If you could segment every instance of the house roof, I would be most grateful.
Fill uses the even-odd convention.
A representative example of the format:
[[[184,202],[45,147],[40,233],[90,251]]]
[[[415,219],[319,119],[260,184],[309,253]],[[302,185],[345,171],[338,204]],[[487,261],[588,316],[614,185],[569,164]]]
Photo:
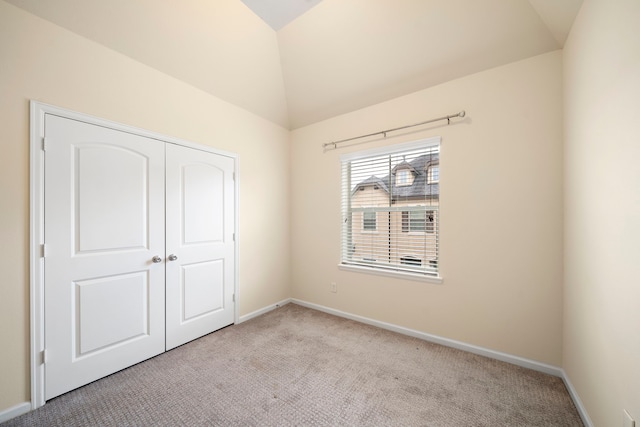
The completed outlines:
[[[414,174],[418,175],[421,174],[420,170],[416,169],[413,165],[405,160],[397,165],[392,169],[392,174],[395,175],[397,171],[398,170],[402,169],[406,169],[411,170]]]
[[[389,193],[389,190],[387,185],[386,182],[374,175],[373,175],[368,178],[364,180],[357,184],[352,193],[352,194],[359,190],[359,189],[364,187],[373,185],[377,185],[382,188],[385,192]]]
[[[390,187],[393,201],[405,199],[428,198],[439,197],[439,183],[427,183],[428,174],[425,172],[430,165],[439,163],[439,153],[421,155],[410,162],[402,162],[393,169],[391,175],[387,175],[381,178],[374,175],[358,183],[354,189],[354,192],[363,187],[373,185],[379,185],[385,192],[389,193]],[[412,185],[404,186],[395,186],[395,171],[401,167],[405,167],[413,171],[415,176]]]

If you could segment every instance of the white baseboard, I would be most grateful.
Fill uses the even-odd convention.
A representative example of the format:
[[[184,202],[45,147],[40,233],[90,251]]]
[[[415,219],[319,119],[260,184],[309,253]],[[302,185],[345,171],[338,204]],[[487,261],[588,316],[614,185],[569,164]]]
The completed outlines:
[[[31,410],[31,402],[24,402],[7,409],[0,412],[0,423],[2,423],[19,416],[25,414]]]
[[[563,370],[559,367],[489,349],[446,338],[403,327],[349,313],[323,306],[296,299],[291,299],[291,302],[303,306],[321,311],[341,317],[367,324],[416,338],[465,351],[487,357],[548,374],[558,377],[563,377]]]
[[[593,424],[578,394],[565,371],[563,369],[562,374],[562,378],[568,391],[585,426],[586,427],[593,427]]]
[[[367,324],[416,338],[491,358],[509,363],[558,377],[563,380],[568,391],[585,426],[586,427],[594,427],[583,404],[577,392],[570,381],[564,369],[551,365],[497,351],[438,336],[372,319],[293,298],[290,302],[330,314]]]
[[[289,298],[263,308],[247,314],[239,317],[238,323],[242,323],[251,319],[259,316],[280,307],[285,305],[291,302],[293,299]]]

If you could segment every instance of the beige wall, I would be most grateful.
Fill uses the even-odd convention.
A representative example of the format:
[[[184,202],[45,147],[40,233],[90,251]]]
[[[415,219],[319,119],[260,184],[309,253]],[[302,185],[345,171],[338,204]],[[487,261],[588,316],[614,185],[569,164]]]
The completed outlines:
[[[118,0],[96,1],[60,0],[6,0],[6,1],[71,31],[114,50],[229,102],[288,128],[288,118],[279,48],[276,33],[240,0],[203,1],[199,0]]]
[[[0,239],[2,243],[0,297],[0,412],[29,399],[29,122],[29,100],[33,99],[221,149],[239,153],[240,163],[240,314],[249,313],[290,296],[289,267],[289,132],[284,129],[121,55],[33,16],[0,0],[0,113],[2,117],[0,129]]]
[[[565,137],[565,285],[563,366],[584,404],[595,426],[621,426],[624,408],[640,423],[640,126],[640,2],[636,0],[585,0],[565,47],[564,57]]]
[[[336,309],[554,365],[561,364],[562,312],[562,127],[561,52],[557,51],[477,74],[296,130],[292,132],[292,275],[293,297]],[[441,134],[440,181],[441,272],[445,283],[435,284],[343,271],[337,268],[340,257],[340,154],[389,144],[415,140]],[[457,112],[463,108],[468,112],[465,120],[449,127],[441,124],[367,144],[323,153],[322,143]],[[338,293],[330,293],[331,281],[337,282]]]

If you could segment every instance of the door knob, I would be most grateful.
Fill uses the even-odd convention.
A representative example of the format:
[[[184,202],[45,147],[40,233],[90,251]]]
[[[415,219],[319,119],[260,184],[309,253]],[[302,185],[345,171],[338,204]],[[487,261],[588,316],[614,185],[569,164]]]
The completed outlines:
[[[177,255],[173,254],[170,254],[168,257],[169,261],[174,261],[178,259]]]
[[[156,256],[153,257],[152,260],[153,263],[158,263],[162,262],[162,258],[161,257],[156,255]]]

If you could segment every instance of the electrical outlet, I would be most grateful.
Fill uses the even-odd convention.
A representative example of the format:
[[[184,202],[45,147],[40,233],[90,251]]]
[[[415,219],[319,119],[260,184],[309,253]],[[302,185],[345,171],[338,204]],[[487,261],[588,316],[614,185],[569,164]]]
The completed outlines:
[[[636,425],[634,420],[629,413],[625,410],[623,410],[623,427],[635,427],[635,425]]]
[[[337,293],[337,286],[336,282],[331,282],[330,289],[331,292],[333,293]]]

